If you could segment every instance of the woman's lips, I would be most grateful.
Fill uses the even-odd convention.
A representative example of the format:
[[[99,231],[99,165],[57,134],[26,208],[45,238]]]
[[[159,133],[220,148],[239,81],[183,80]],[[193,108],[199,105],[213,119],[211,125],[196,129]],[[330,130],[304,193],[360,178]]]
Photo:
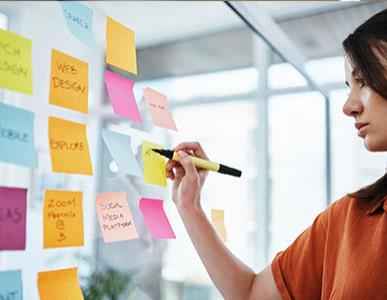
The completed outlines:
[[[368,124],[361,124],[361,126],[356,126],[356,127],[358,130],[358,136],[364,138],[366,134],[366,129],[368,128]]]

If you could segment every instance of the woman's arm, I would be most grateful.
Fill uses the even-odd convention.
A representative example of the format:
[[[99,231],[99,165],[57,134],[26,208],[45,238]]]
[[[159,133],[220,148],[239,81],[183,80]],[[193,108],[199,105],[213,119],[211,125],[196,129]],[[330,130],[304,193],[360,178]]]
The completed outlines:
[[[173,199],[187,231],[207,271],[213,282],[225,299],[241,300],[256,299],[266,299],[281,300],[280,296],[274,281],[270,266],[258,274],[256,274],[248,267],[235,257],[225,246],[216,233],[201,207],[200,202],[200,191],[204,182],[208,172],[204,170],[197,170],[194,165],[191,158],[185,152],[191,153],[198,157],[208,159],[201,146],[197,143],[184,143],[177,146],[174,150],[178,152],[180,158],[179,162],[169,161],[167,164],[167,176],[173,180]]]

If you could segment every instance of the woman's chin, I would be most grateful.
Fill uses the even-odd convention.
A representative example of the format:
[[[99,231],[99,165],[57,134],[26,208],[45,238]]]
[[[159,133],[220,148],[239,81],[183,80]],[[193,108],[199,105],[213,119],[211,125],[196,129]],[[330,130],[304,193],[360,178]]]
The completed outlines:
[[[364,145],[367,150],[371,152],[382,152],[387,151],[387,141],[378,141],[369,137],[370,136],[366,136],[364,139]]]

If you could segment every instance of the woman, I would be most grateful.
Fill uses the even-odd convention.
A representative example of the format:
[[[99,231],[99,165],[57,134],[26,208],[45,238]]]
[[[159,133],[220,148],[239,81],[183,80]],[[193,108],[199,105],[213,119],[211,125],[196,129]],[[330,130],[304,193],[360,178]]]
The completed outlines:
[[[225,299],[356,299],[387,299],[387,174],[371,185],[344,197],[333,204],[316,218],[313,224],[306,230],[284,251],[277,254],[272,263],[261,272],[256,274],[231,254],[217,236],[201,207],[200,200],[200,192],[207,175],[206,171],[196,169],[186,152],[208,159],[200,144],[194,143],[181,143],[174,150],[178,152],[180,159],[179,163],[172,161],[167,162],[167,176],[173,180],[173,198],[192,241],[212,280]],[[345,54],[346,83],[351,90],[343,109],[346,115],[354,118],[358,136],[364,139],[364,147],[370,151],[387,151],[387,9],[368,20],[354,31],[343,43]]]

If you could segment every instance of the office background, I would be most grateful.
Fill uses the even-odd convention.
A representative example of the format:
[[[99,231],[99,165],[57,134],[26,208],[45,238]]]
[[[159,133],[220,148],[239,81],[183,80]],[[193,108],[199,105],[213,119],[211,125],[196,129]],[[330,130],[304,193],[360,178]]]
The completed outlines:
[[[138,75],[135,79],[135,92],[139,98],[144,87],[151,86],[166,94],[179,131],[175,133],[152,127],[137,129],[129,122],[116,117],[113,113],[98,72],[104,69],[104,54],[87,48],[68,32],[58,2],[1,2],[0,27],[33,39],[34,96],[30,97],[4,90],[0,93],[2,102],[35,111],[38,130],[36,140],[39,168],[33,171],[0,162],[0,185],[28,187],[30,191],[28,206],[27,247],[25,252],[0,252],[1,270],[18,268],[23,270],[23,285],[26,299],[36,299],[36,273],[45,269],[78,265],[82,287],[91,284],[92,275],[114,270],[119,274],[128,274],[130,279],[122,289],[119,299],[222,299],[211,283],[187,235],[171,200],[169,190],[146,186],[137,179],[119,172],[101,138],[100,129],[106,128],[131,135],[139,145],[142,137],[170,146],[186,140],[199,140],[209,157],[244,170],[241,180],[211,173],[203,190],[202,203],[207,212],[214,207],[224,209],[229,240],[227,245],[238,257],[258,271],[271,262],[276,253],[291,243],[327,205],[361,186],[371,182],[383,174],[386,162],[385,153],[367,153],[356,133],[353,122],[340,111],[348,92],[345,86],[341,41],[358,25],[375,13],[387,7],[387,2],[348,2],[254,3],[244,6],[219,2],[142,2],[101,1],[84,3],[94,11],[94,34],[102,49],[104,18],[109,15],[136,31]],[[95,218],[94,198],[96,194],[105,190],[126,191],[130,203],[139,196],[163,197],[169,219],[177,236],[176,240],[153,240],[144,226],[140,226],[140,240],[106,244],[102,241]],[[42,191],[47,188],[84,190],[84,219],[92,220],[85,227],[85,247],[79,248],[42,250]],[[51,114],[86,122],[95,174],[91,177],[51,173],[48,147],[46,138],[47,118]],[[90,114],[85,116],[48,106],[48,84],[51,48],[56,48],[90,62]],[[132,208],[134,215],[140,212]]]

